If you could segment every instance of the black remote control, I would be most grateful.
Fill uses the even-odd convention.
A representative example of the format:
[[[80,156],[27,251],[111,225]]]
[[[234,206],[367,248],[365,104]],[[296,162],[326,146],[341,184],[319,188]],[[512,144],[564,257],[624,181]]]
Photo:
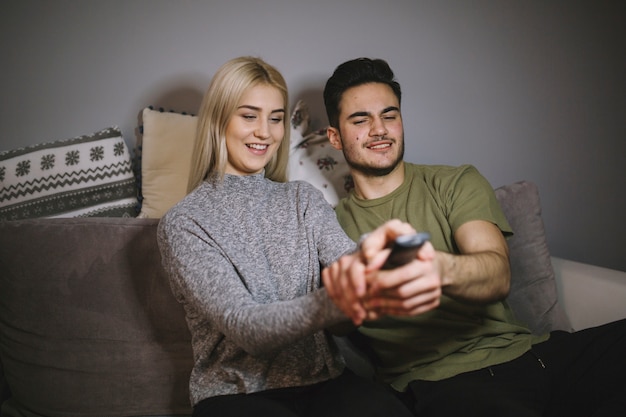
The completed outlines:
[[[427,233],[423,232],[409,235],[401,235],[392,243],[392,251],[381,269],[388,270],[401,266],[411,261],[416,258],[416,254],[419,249],[431,236]]]

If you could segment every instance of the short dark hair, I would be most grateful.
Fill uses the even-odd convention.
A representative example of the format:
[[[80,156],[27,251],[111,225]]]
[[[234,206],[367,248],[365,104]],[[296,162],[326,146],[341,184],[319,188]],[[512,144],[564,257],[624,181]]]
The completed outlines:
[[[393,91],[397,98],[399,104],[401,101],[401,88],[387,62],[381,59],[373,59],[361,57],[340,64],[326,83],[323,94],[326,111],[329,123],[333,127],[338,128],[339,108],[339,104],[343,94],[349,88],[369,83],[380,83],[388,85]]]

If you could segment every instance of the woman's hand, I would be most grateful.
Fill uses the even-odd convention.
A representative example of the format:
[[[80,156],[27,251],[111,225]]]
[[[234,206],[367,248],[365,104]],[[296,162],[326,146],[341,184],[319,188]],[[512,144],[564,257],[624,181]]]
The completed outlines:
[[[437,254],[430,242],[426,242],[418,252],[415,260],[403,266],[390,270],[369,271],[366,287],[367,293],[363,300],[363,307],[367,313],[368,319],[373,319],[388,315],[408,316],[420,314],[436,308],[439,304],[442,291],[442,284],[441,273],[437,259]]]
[[[342,256],[340,259],[322,270],[322,279],[327,292],[331,299],[348,318],[357,326],[361,324],[366,317],[367,313],[363,305],[363,299],[367,293],[365,274],[365,267],[359,252],[351,254]]]
[[[416,232],[411,226],[398,220],[390,220],[363,238],[356,253],[344,256],[322,271],[322,278],[330,298],[358,327],[365,320],[373,320],[386,314],[408,315],[417,314],[437,307],[440,295],[440,281],[435,273],[434,258],[434,250],[429,242],[418,253],[416,260],[402,267],[387,271],[380,270],[390,251],[388,247],[398,236]],[[420,282],[416,282],[417,278],[428,277]],[[418,263],[421,256],[423,264]]]

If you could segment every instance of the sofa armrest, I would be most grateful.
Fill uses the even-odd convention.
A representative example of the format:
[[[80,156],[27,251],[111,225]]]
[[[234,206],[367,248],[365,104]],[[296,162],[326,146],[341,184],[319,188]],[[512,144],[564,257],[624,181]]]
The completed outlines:
[[[554,269],[559,299],[569,318],[575,331],[599,325],[620,319],[626,318],[626,272],[568,260],[552,256],[552,263]]]

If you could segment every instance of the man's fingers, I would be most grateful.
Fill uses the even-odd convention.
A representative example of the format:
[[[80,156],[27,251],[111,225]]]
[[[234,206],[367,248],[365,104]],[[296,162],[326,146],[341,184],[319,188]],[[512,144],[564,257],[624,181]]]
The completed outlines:
[[[438,306],[442,294],[441,279],[432,262],[423,262],[416,260],[402,267],[389,271],[378,271],[368,290],[368,299],[364,305],[368,311],[374,311],[379,315],[405,315],[420,314]]]
[[[369,264],[376,256],[383,249],[398,236],[406,234],[415,233],[415,231],[411,225],[400,221],[400,220],[395,219],[386,222],[370,233],[363,240],[360,245],[362,257],[364,258],[366,264]]]
[[[386,248],[371,256],[366,266],[366,272],[376,271],[380,270],[383,265],[391,252],[391,248]]]
[[[382,291],[393,288],[397,288],[399,286],[419,279],[424,273],[424,266],[418,262],[409,262],[409,263],[394,269],[386,271],[378,271],[368,274],[368,282],[369,286],[368,291],[370,295]]]
[[[378,297],[367,300],[365,304],[368,312],[368,318],[373,315],[381,316],[386,315],[391,315],[406,316],[424,313],[438,307],[440,302],[440,292],[435,291],[421,293],[410,298],[382,297]]]
[[[430,241],[426,241],[422,247],[420,249],[417,254],[417,258],[420,260],[425,261],[431,261],[435,259],[436,253],[435,249]]]

